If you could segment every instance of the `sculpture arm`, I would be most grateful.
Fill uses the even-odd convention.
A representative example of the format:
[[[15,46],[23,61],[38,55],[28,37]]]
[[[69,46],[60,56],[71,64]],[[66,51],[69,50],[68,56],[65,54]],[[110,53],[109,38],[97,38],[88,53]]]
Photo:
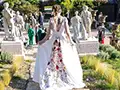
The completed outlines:
[[[67,40],[68,39],[70,43],[74,44],[72,40],[69,28],[68,21],[66,17],[65,19],[65,23],[64,24],[65,28],[65,32],[67,36]]]

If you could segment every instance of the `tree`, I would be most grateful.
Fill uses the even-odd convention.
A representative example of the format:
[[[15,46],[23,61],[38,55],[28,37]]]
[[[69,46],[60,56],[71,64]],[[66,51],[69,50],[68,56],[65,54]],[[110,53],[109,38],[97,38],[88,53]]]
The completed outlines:
[[[61,1],[61,5],[62,5],[68,10],[72,9],[73,8],[73,4],[74,0],[66,0],[62,2]]]
[[[40,0],[25,0],[31,3],[32,4],[39,4]]]
[[[37,12],[39,11],[39,5],[38,7],[39,1],[40,0],[7,0],[5,1],[9,3],[11,8],[13,8],[13,10],[17,11],[21,11],[19,12],[27,14]]]
[[[14,7],[14,5],[20,3],[22,1],[20,0],[4,0],[9,3],[10,7]]]

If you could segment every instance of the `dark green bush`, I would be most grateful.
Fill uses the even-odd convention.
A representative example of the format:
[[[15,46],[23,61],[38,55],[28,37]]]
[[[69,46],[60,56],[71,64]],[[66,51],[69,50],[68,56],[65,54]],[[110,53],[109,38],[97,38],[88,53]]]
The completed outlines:
[[[111,56],[107,53],[102,51],[98,54],[98,57],[104,60],[108,60],[110,57]]]
[[[13,61],[13,55],[10,54],[6,52],[2,52],[0,56],[0,62],[5,63],[11,64]]]
[[[104,59],[107,59],[108,58],[107,54],[109,54],[109,58],[112,59],[120,59],[120,52],[118,50],[117,52],[117,48],[116,50],[113,46],[109,45],[100,45],[99,50],[100,48],[100,54],[98,56]]]
[[[116,50],[115,50],[111,53],[111,57],[109,58],[114,59],[120,58],[120,52]]]

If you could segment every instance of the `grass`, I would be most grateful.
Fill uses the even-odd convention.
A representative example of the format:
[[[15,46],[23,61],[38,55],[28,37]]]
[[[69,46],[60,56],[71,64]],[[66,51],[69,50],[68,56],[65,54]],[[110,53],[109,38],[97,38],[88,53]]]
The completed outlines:
[[[81,59],[84,64],[89,65],[86,67],[90,66],[93,70],[92,73],[94,71],[102,77],[103,77],[108,84],[108,85],[117,88],[115,89],[120,89],[120,73],[118,72],[114,69],[113,69],[111,65],[106,63],[102,62],[101,61],[99,58],[92,56],[83,56],[85,57],[81,57],[83,58]]]
[[[82,67],[84,71],[83,72],[83,77],[87,87],[91,90],[115,90],[115,87],[107,82],[105,78],[98,73],[89,66],[86,64],[82,64]]]
[[[4,83],[3,85],[3,81],[0,81],[0,90],[4,90],[5,88]]]
[[[17,89],[18,90],[27,90],[25,89],[27,84],[27,80],[28,80],[30,76],[29,75],[29,67],[30,63],[24,61],[24,62],[21,66],[17,71],[18,72],[15,72],[14,76],[13,76],[10,84],[8,84],[10,85],[6,87],[6,90],[11,90],[12,87],[13,89],[13,87]]]
[[[6,64],[6,63],[0,63],[1,68],[0,68],[1,69],[1,72],[0,72],[1,75],[0,74],[1,78],[0,78],[0,81],[2,81],[0,82],[0,90],[2,90],[2,88],[4,88],[4,86],[8,86],[14,74],[19,68],[21,65],[23,61],[23,57],[22,56],[15,56],[13,57],[13,60],[12,60],[13,62],[11,64],[9,63],[9,64]],[[4,84],[1,84],[1,82]],[[4,89],[3,89],[4,90]]]

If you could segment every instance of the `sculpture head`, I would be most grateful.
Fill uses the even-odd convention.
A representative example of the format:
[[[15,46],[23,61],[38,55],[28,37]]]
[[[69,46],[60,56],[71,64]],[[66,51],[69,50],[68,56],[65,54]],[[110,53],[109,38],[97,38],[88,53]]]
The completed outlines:
[[[78,15],[79,12],[77,11],[76,10],[75,15]]]
[[[17,10],[16,15],[20,15],[20,12],[18,11]]]
[[[9,7],[9,3],[7,2],[3,4],[4,8],[8,8]]]
[[[83,10],[85,11],[88,11],[88,6],[83,6]]]

